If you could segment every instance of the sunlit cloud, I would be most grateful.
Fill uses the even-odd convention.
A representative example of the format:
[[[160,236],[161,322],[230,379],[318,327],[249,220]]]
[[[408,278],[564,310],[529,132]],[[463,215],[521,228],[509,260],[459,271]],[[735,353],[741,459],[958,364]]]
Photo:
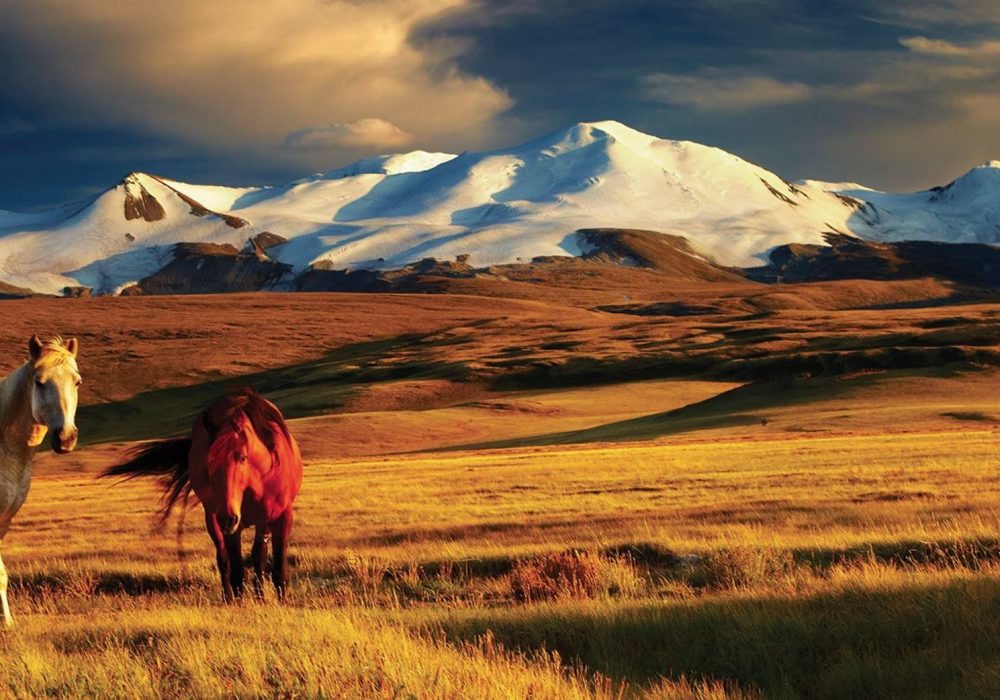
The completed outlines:
[[[396,147],[405,145],[413,140],[414,136],[404,131],[394,124],[380,118],[366,118],[354,122],[333,124],[299,130],[288,134],[284,140],[285,147],[295,149],[325,149],[346,147],[351,148],[368,147]]]
[[[250,3],[234,0],[152,0],[140,3],[125,3],[0,0],[0,41],[20,59],[4,68],[9,73],[0,84],[7,97],[72,115],[77,122],[133,128],[209,148],[237,150],[280,159],[309,157],[309,145],[329,150],[339,146],[349,151],[404,143],[418,137],[423,147],[474,145],[491,137],[497,117],[513,104],[505,92],[485,78],[461,71],[455,63],[464,46],[456,41],[411,41],[411,35],[426,22],[466,4],[466,0],[266,0]]]
[[[994,40],[987,40],[963,44],[940,39],[934,39],[918,36],[900,38],[900,43],[915,53],[935,56],[956,57],[993,57],[1000,56],[1000,41]]]

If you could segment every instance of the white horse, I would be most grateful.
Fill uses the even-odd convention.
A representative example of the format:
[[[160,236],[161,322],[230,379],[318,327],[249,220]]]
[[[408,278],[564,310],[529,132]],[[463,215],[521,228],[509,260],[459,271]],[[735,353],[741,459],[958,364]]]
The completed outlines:
[[[76,445],[78,432],[75,423],[79,387],[81,380],[76,361],[78,344],[75,338],[64,341],[59,337],[43,342],[36,335],[28,342],[29,360],[0,383],[0,548],[12,519],[26,499],[30,484],[30,467],[33,456],[44,440],[47,432],[51,432],[53,449],[61,455],[72,451]],[[0,626],[10,626],[12,622],[7,596],[8,574],[0,555]]]

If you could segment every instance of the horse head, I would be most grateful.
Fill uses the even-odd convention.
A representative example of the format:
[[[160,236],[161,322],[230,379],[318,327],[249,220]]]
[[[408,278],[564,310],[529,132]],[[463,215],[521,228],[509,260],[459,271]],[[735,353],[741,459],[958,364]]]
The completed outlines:
[[[75,420],[78,401],[78,389],[82,382],[76,361],[78,343],[75,337],[65,341],[57,337],[44,342],[34,335],[28,342],[30,361],[31,387],[31,413],[34,426],[29,442],[29,446],[36,447],[44,440],[46,431],[51,433],[53,449],[60,454],[68,453],[75,448],[78,436]]]
[[[259,497],[262,489],[261,475],[269,471],[272,463],[271,451],[258,435],[251,421],[242,410],[223,419],[221,426],[214,423],[211,414],[207,413],[203,415],[204,427],[213,438],[205,461],[212,488],[219,524],[225,533],[232,534],[238,531],[240,527],[244,496],[248,490]]]

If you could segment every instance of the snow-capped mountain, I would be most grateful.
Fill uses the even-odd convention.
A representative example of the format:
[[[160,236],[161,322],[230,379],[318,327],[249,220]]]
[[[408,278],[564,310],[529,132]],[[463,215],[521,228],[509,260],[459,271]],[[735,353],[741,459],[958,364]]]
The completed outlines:
[[[947,185],[920,192],[901,194],[884,193],[854,184],[831,185],[815,182],[811,184],[867,203],[859,212],[859,218],[869,223],[869,228],[851,227],[852,232],[880,241],[929,240],[958,243],[1000,243],[1000,161],[990,161],[973,169]]]
[[[775,247],[787,243],[823,243],[825,233],[840,232],[879,240],[920,239],[989,242],[1000,240],[1000,163],[989,163],[945,187],[913,194],[891,195],[852,185],[835,186],[810,181],[794,184],[722,150],[693,143],[655,138],[616,122],[581,123],[520,146],[484,153],[445,154],[418,152],[376,157],[277,187],[239,188],[193,185],[135,172],[85,206],[29,215],[0,211],[0,280],[48,293],[79,284],[106,293],[154,273],[168,262],[176,242],[241,245],[265,230],[288,240],[266,252],[299,273],[318,261],[332,267],[393,269],[426,257],[449,259],[469,253],[471,263],[479,266],[531,260],[534,256],[582,254],[577,229],[604,227],[647,229],[683,236],[704,256],[724,265],[753,266]]]

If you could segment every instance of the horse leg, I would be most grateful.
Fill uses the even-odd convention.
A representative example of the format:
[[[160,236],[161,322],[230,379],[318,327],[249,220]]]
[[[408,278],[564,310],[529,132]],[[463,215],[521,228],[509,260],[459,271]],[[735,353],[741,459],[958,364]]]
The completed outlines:
[[[263,600],[264,596],[264,582],[267,554],[267,530],[266,526],[259,526],[256,529],[251,556],[254,568],[254,581],[255,593],[258,598]]]
[[[5,627],[9,627],[13,625],[13,619],[9,607],[7,595],[8,580],[9,580],[7,571],[3,561],[2,556],[0,556],[0,626]]]
[[[231,580],[231,570],[230,561],[224,537],[216,516],[206,510],[205,516],[206,526],[216,550],[217,564],[222,585],[224,602],[229,603],[233,601],[234,595]]]
[[[293,517],[291,507],[275,521],[270,525],[273,539],[273,561],[272,580],[277,592],[278,600],[283,602],[285,598],[288,576],[288,565],[287,558],[289,537],[292,525]]]
[[[230,535],[225,535],[224,539],[230,564],[230,580],[232,589],[236,599],[241,598],[244,592],[245,587],[244,583],[245,575],[241,546],[241,531],[235,533]]]

